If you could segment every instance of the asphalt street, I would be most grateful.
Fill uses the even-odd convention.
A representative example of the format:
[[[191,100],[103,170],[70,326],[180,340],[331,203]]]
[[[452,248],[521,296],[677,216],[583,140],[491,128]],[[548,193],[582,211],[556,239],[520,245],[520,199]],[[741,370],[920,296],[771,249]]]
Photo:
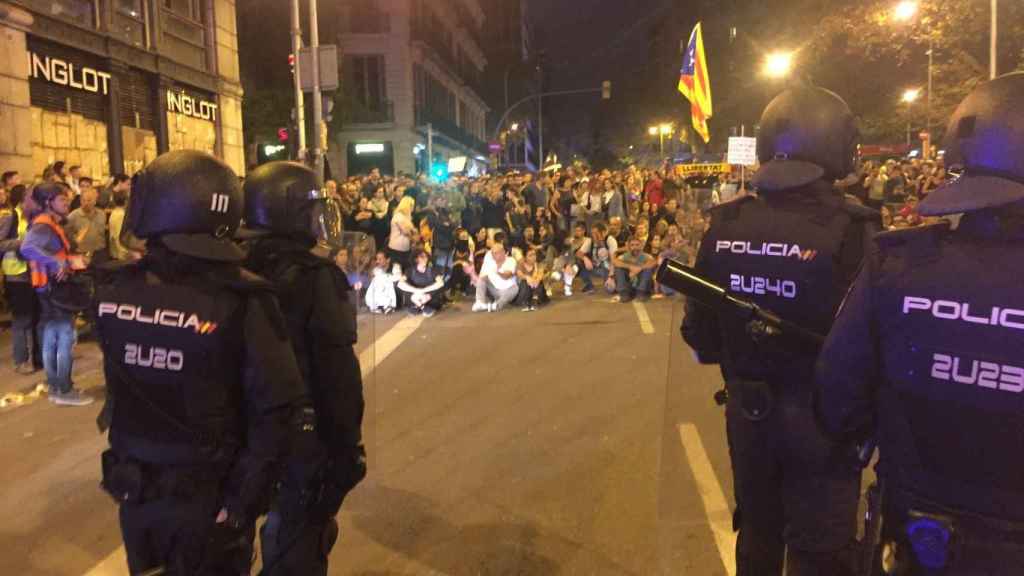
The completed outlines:
[[[722,412],[711,399],[721,381],[717,369],[698,366],[679,338],[680,300],[658,300],[640,304],[612,304],[606,295],[563,298],[536,312],[470,313],[464,301],[429,319],[397,313],[389,317],[362,317],[360,349],[368,400],[366,433],[370,462],[370,476],[349,497],[340,516],[341,538],[332,555],[331,574],[375,575],[731,574],[731,485]],[[114,503],[99,489],[99,455],[107,443],[94,426],[100,403],[84,408],[57,407],[29,394],[0,409],[0,485],[4,486],[0,503],[0,574],[91,576],[126,574]],[[96,345],[82,342],[76,350],[75,380],[97,397],[104,393]],[[0,355],[0,393],[27,392],[42,378],[14,376],[6,334]]]

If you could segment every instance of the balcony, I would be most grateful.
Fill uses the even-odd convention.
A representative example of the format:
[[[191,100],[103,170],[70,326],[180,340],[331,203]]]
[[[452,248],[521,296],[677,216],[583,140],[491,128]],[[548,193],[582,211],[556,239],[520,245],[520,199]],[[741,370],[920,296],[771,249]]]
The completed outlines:
[[[362,128],[366,125],[393,124],[394,120],[394,103],[390,100],[367,104],[355,99],[346,99],[341,115],[342,129],[352,129],[356,127]]]

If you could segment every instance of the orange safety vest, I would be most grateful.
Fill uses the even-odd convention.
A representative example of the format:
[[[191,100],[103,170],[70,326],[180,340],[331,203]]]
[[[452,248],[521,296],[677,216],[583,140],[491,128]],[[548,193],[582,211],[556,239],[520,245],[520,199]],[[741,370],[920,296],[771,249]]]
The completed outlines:
[[[70,248],[69,242],[62,227],[48,214],[44,213],[39,215],[33,220],[33,224],[42,224],[51,228],[56,235],[61,239],[62,247],[54,256],[58,261],[65,262],[67,261]],[[50,281],[43,265],[34,261],[29,261],[31,273],[31,282],[33,287],[37,289],[43,288],[47,286]]]

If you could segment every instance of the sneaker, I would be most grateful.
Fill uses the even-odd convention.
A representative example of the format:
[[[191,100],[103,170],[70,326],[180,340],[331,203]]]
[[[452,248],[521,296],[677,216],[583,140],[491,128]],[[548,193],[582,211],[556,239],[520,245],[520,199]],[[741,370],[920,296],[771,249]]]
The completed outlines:
[[[581,292],[584,294],[590,294],[594,292],[594,287],[591,285],[587,286],[584,286]]]
[[[471,310],[474,312],[478,312],[489,311],[490,304],[483,302],[478,301],[473,304]]]
[[[35,373],[36,369],[32,365],[30,362],[27,362],[16,365],[14,370],[17,374],[22,375],[29,375]]]
[[[422,310],[422,315],[427,318],[429,318],[435,315],[436,311],[434,309],[430,308],[425,308],[423,309]]]
[[[564,290],[564,295],[568,297],[572,296],[572,287],[569,285],[565,285]]]
[[[394,308],[389,306],[384,308],[383,313],[385,315],[389,315],[394,312]]]
[[[85,395],[76,389],[72,389],[71,391],[50,396],[51,402],[57,405],[68,406],[86,406],[91,404],[95,401],[91,396]]]
[[[528,312],[532,311],[532,307],[530,306],[526,306],[521,309],[522,312]]]
[[[498,310],[497,303],[492,302],[487,304],[487,312],[494,312]]]
[[[611,298],[611,302],[614,303],[619,303],[623,300],[622,299],[621,295],[616,295]]]
[[[538,306],[536,305],[530,305],[529,307],[529,311],[536,311],[538,308]]]

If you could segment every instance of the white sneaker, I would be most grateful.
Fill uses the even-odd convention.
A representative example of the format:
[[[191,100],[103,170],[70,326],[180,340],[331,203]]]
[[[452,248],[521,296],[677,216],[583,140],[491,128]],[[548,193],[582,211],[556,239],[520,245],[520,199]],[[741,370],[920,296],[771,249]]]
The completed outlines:
[[[435,310],[431,308],[427,308],[425,307],[422,311],[422,315],[427,318],[429,318],[435,315]]]
[[[490,311],[490,304],[478,301],[473,304],[472,309],[473,312],[477,312]]]
[[[492,303],[487,304],[487,311],[490,312],[496,312],[498,309],[497,303],[492,302]]]
[[[565,285],[564,289],[564,293],[566,297],[572,296],[572,289],[571,285]]]
[[[78,389],[73,389],[69,392],[56,395],[51,395],[51,402],[58,405],[69,406],[86,406],[92,404],[95,399],[87,395],[83,394]]]

